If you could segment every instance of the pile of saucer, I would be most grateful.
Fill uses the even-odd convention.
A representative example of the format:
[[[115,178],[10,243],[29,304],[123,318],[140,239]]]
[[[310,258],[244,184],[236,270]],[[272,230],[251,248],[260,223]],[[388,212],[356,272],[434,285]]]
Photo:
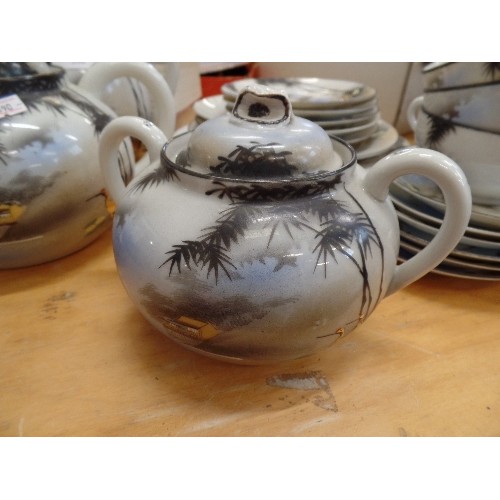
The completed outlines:
[[[263,85],[285,91],[291,102],[294,114],[310,120],[318,124],[331,136],[338,137],[351,144],[357,152],[358,160],[369,162],[380,157],[401,146],[402,139],[395,128],[381,118],[376,91],[371,87],[364,84],[349,81],[317,78],[247,78],[224,84],[221,88],[221,94],[204,98],[194,104],[197,124],[231,110],[240,91],[250,85]]]
[[[401,243],[399,256],[401,261],[407,260],[427,245],[439,229],[443,219],[445,208],[444,200],[441,192],[435,183],[424,177],[416,175],[406,175],[395,180],[390,187],[390,196],[397,213],[400,227]],[[481,280],[500,280],[500,206],[488,206],[473,204],[472,213],[467,230],[459,243],[449,255],[433,272],[449,276]]]
[[[441,152],[457,163],[462,169],[470,186],[473,206],[468,228],[453,252],[436,268],[435,272],[457,277],[488,280],[500,280],[500,63],[467,62],[427,63],[422,69],[423,93],[412,101],[407,110],[408,122],[415,133],[415,145]],[[413,175],[399,178],[391,185],[390,192],[399,218],[402,240],[399,258],[406,260],[428,244],[439,228],[444,215],[444,201],[440,190],[431,180]]]

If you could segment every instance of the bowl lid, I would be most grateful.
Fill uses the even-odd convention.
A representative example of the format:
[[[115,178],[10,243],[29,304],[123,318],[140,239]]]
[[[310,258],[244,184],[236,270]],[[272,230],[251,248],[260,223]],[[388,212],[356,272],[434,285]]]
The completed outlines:
[[[164,152],[167,159],[197,174],[214,176],[218,178],[247,180],[251,181],[297,179],[338,171],[352,162],[354,153],[352,149],[342,156],[334,145],[335,140],[328,136],[325,130],[311,121],[294,115],[289,98],[284,91],[258,85],[246,87],[239,93],[231,113],[210,119],[197,126],[190,134],[186,149],[174,159],[169,154],[168,143]],[[170,142],[175,143],[176,137]]]

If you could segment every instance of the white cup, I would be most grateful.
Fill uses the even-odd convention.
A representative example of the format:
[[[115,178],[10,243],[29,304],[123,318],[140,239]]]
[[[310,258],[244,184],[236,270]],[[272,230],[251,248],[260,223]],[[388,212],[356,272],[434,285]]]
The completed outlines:
[[[440,89],[496,82],[500,81],[500,63],[476,62],[433,62],[426,65],[422,70],[422,75],[424,91],[431,89]]]
[[[491,132],[500,132],[500,82],[478,86],[424,92],[424,94],[415,98],[408,106],[407,117],[410,124],[416,123],[420,107],[432,114],[451,120],[459,124]]]
[[[456,162],[462,169],[470,185],[473,202],[482,205],[500,205],[500,133],[484,131],[461,125],[438,115],[430,114],[421,108],[415,121],[409,122],[415,133],[415,141],[418,146],[432,149],[441,152]]]

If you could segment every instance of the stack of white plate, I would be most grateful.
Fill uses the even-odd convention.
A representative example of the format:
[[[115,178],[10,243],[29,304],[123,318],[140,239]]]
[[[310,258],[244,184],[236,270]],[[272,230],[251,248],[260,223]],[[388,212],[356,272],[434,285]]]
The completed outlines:
[[[291,102],[294,114],[310,120],[318,124],[331,136],[339,137],[353,146],[360,161],[369,161],[388,153],[401,145],[401,138],[395,128],[381,118],[375,89],[364,84],[350,81],[316,78],[247,78],[224,84],[221,88],[221,94],[204,98],[195,103],[196,124],[232,110],[239,92],[250,85],[263,85],[285,91]]]
[[[390,187],[390,195],[398,216],[401,234],[400,260],[405,261],[426,246],[437,232],[442,222],[445,210],[445,203],[440,190],[435,183],[424,177],[413,175],[408,175],[396,179]],[[436,273],[456,277],[483,280],[500,280],[500,207],[491,207],[475,204],[472,208],[472,213],[468,227],[460,242],[444,261],[433,271]]]

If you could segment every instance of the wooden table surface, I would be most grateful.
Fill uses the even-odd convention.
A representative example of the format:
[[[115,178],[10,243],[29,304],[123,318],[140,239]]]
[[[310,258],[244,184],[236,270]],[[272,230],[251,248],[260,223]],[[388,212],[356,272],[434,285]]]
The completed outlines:
[[[430,274],[384,300],[366,322],[325,351],[305,359],[276,365],[246,366],[227,364],[187,351],[160,334],[141,315],[129,299],[116,273],[110,230],[90,246],[59,261],[24,269],[0,271],[0,436],[500,436],[500,282],[452,278]]]

